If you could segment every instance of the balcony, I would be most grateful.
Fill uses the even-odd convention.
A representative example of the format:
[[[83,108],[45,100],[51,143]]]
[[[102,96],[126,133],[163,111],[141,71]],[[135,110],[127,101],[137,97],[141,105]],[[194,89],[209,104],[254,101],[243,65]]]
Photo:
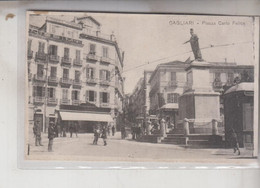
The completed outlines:
[[[58,78],[57,77],[49,76],[48,79],[48,84],[51,85],[57,85],[58,83]]]
[[[60,81],[61,86],[66,87],[70,87],[71,86],[73,82],[72,79],[66,78],[61,78]]]
[[[70,67],[71,65],[71,58],[66,57],[62,57],[61,64],[61,65],[68,66]]]
[[[55,98],[48,98],[47,101],[48,105],[57,105],[58,104],[58,100]]]
[[[60,99],[60,104],[63,105],[70,105],[70,99]]]
[[[110,85],[110,81],[106,80],[100,80],[100,85],[107,86],[109,86]]]
[[[36,60],[46,61],[47,59],[47,54],[46,54],[42,52],[36,52],[35,59],[36,57]]]
[[[73,65],[76,66],[77,66],[81,67],[82,65],[82,60],[78,59],[74,59],[73,61]]]
[[[50,55],[49,57],[49,61],[52,63],[59,63],[60,59],[60,57],[56,55]]]
[[[39,104],[43,104],[45,99],[45,97],[41,96],[35,96],[33,100],[33,102]]]
[[[178,85],[177,81],[169,81],[168,83],[168,87],[177,87]]]
[[[114,61],[113,60],[107,57],[101,57],[100,62],[110,64]]]
[[[72,105],[76,105],[76,106],[81,104],[81,101],[79,100],[72,100]]]
[[[86,82],[88,83],[86,84],[97,84],[97,80],[94,78],[87,78]]]
[[[34,81],[43,82],[47,81],[46,80],[46,76],[42,75],[34,74]]]
[[[73,87],[76,88],[81,88],[82,82],[81,80],[73,80]]]
[[[33,55],[33,51],[32,50],[28,50],[27,53],[27,57],[28,59],[32,59]]]
[[[92,61],[98,61],[98,56],[95,55],[95,53],[89,53],[86,58],[87,60]]]

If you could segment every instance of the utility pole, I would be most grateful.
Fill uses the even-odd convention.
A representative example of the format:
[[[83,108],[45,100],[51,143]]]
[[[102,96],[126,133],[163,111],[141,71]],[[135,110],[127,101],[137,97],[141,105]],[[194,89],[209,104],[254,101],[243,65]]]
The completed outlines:
[[[47,39],[47,48],[46,61],[46,65],[45,72],[46,70],[45,86],[45,94],[44,98],[45,96],[44,105],[44,131],[46,134],[47,125],[47,121],[46,121],[47,119],[46,114],[48,99],[48,87],[47,89],[48,83],[48,70],[49,54],[49,39]]]

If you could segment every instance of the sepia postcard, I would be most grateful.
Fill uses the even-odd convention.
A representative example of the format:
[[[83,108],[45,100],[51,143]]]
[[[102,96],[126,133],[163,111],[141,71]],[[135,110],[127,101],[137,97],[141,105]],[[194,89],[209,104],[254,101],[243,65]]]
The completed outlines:
[[[259,39],[259,17],[196,15],[150,14],[71,12],[28,11],[26,22],[27,33],[26,46],[26,112],[24,154],[25,160],[58,161],[168,162],[195,162],[245,164],[257,161],[258,149],[258,121]]]

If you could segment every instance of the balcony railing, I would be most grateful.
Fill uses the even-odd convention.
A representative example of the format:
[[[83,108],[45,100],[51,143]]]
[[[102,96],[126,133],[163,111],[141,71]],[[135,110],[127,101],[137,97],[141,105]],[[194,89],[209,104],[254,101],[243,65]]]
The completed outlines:
[[[110,81],[106,80],[100,80],[100,85],[104,85],[109,86],[110,85]]]
[[[76,66],[82,66],[82,60],[78,59],[74,59],[73,61],[73,65]]]
[[[66,78],[61,78],[60,81],[61,84],[69,86],[73,83],[72,79]]]
[[[32,50],[28,50],[27,53],[27,57],[28,59],[32,59],[33,55],[33,51]]]
[[[35,104],[36,103],[44,103],[45,97],[41,96],[35,96],[33,100]]]
[[[56,77],[50,76],[49,75],[48,80],[49,83],[53,83],[57,84],[58,82],[58,78]]]
[[[47,57],[47,54],[46,54],[42,52],[36,52],[35,58],[38,60],[46,61]]]
[[[73,80],[73,86],[80,87],[81,87],[82,83],[82,81],[80,80]]]
[[[53,105],[57,105],[58,104],[58,100],[55,98],[48,98],[47,101],[48,104]]]
[[[107,57],[101,57],[100,61],[106,63],[110,63],[108,64],[112,63],[113,60]]]
[[[110,103],[101,103],[100,106],[101,107],[105,108],[110,107]]]
[[[62,57],[62,62],[61,60],[62,65],[64,65],[71,66],[71,58],[66,57]]]
[[[80,105],[81,103],[81,101],[79,100],[72,100],[72,105]]]
[[[175,81],[169,81],[168,83],[168,87],[177,87],[178,85],[179,84]]]
[[[46,76],[42,75],[34,74],[34,79],[35,81],[39,81],[43,82],[46,81]]]
[[[94,78],[87,78],[86,82],[90,84],[96,84],[97,82],[98,81]]]
[[[49,58],[50,62],[57,63],[59,63],[60,59],[60,57],[56,55],[50,55]]]
[[[95,53],[91,53],[87,55],[87,59],[91,61],[97,61],[98,60],[98,56],[95,55]]]
[[[70,99],[60,99],[60,104],[63,105],[69,105],[70,103]]]

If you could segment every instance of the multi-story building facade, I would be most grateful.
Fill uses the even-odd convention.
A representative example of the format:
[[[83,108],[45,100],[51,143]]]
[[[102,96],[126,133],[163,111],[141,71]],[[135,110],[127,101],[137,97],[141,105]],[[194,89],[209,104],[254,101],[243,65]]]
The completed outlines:
[[[106,112],[111,115],[111,121],[117,122],[120,121],[123,112],[124,80],[122,76],[123,64],[123,54],[120,50],[113,34],[104,36],[101,32],[101,27],[100,23],[90,16],[85,17],[76,18],[72,21],[67,21],[58,19],[51,17],[47,17],[45,22],[40,28],[30,24],[28,34],[28,51],[27,55],[28,67],[28,78],[29,114],[30,112],[29,120],[34,120],[36,115],[36,117],[42,119],[43,131],[48,123],[52,118],[55,122],[59,116],[61,121],[69,118],[65,118],[58,112],[74,109],[74,113],[86,112],[90,110],[92,113],[97,112]],[[87,118],[81,121],[81,127],[88,126],[89,122]],[[97,123],[91,119],[92,125]]]
[[[164,117],[167,121],[171,121],[172,123],[176,123],[178,116],[178,100],[179,96],[183,93],[186,82],[186,74],[185,69],[189,63],[178,61],[174,61],[169,63],[159,64],[152,74],[149,81],[150,85],[150,90],[149,94],[150,100],[150,114],[156,115],[160,117]]]

